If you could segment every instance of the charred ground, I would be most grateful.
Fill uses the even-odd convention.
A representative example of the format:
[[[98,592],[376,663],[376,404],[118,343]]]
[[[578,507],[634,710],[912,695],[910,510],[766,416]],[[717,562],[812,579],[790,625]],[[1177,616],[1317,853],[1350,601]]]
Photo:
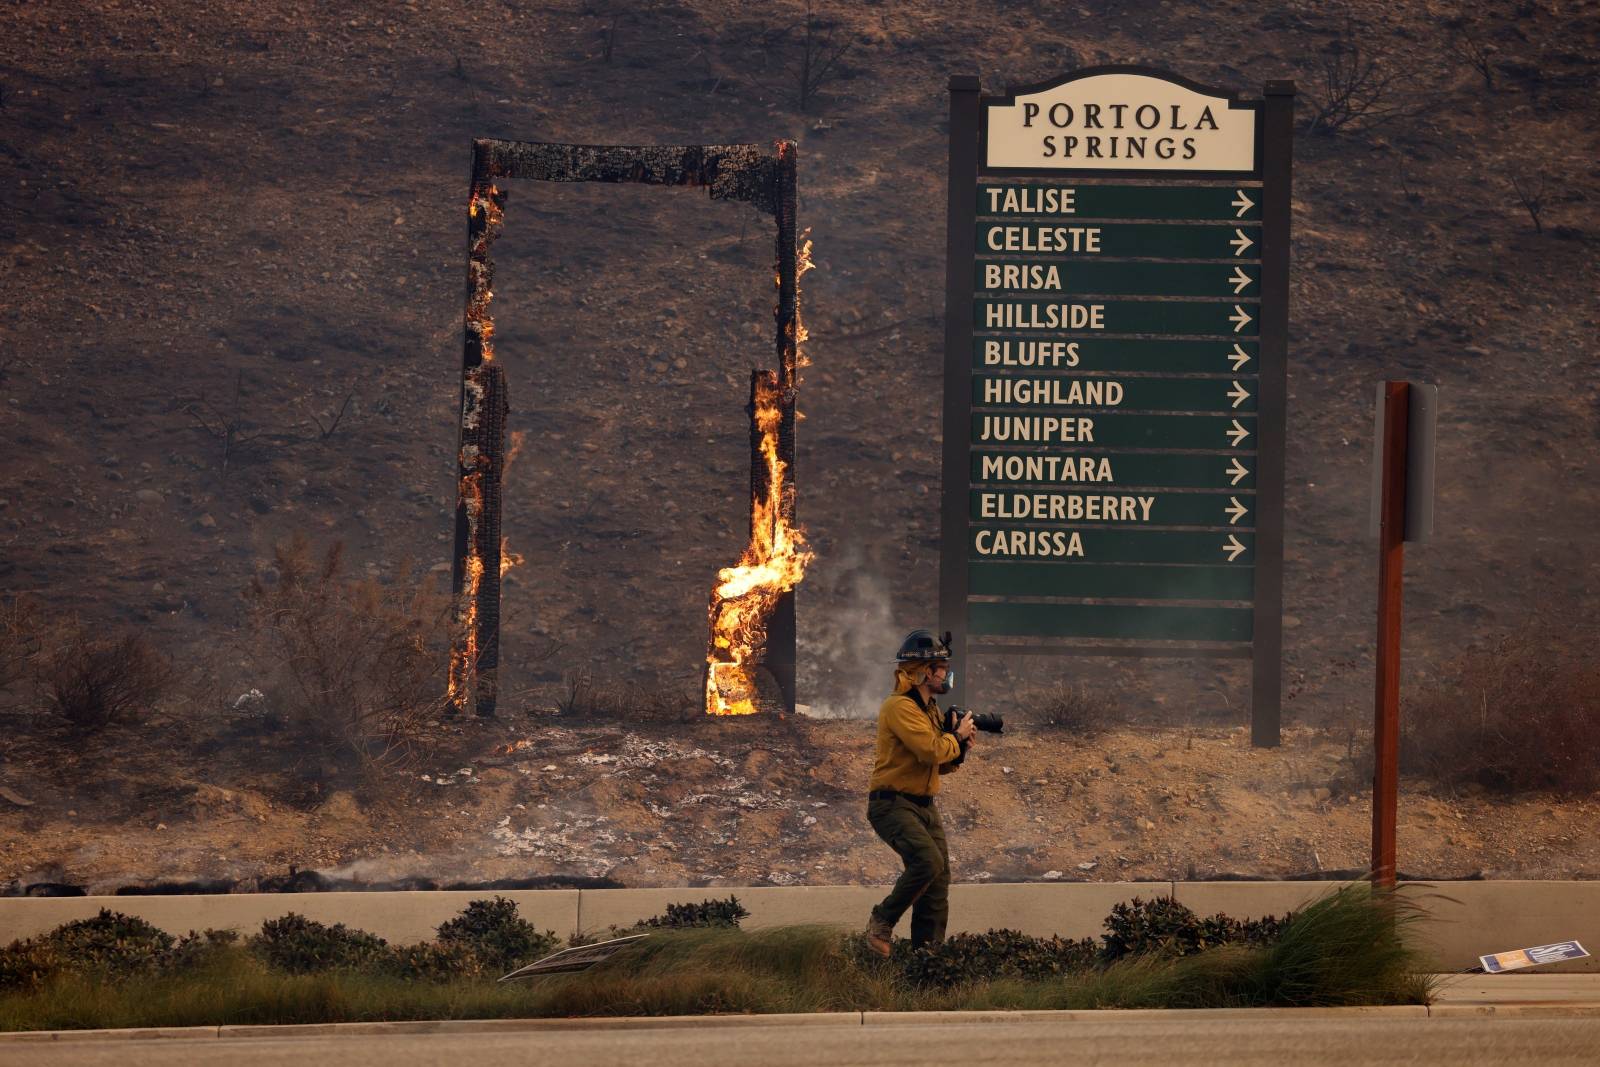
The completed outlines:
[[[524,833],[524,810],[641,821],[636,832],[693,860],[615,861],[625,881],[663,884],[703,877],[845,881],[888,874],[851,805],[867,743],[851,724],[542,725],[572,673],[680,692],[697,684],[709,582],[743,545],[747,368],[770,363],[770,232],[754,213],[683,190],[511,187],[494,306],[522,450],[508,477],[506,530],[528,563],[506,576],[507,723],[439,728],[437,753],[361,796],[225,711],[255,683],[227,642],[242,618],[241,590],[288,533],[344,543],[356,574],[441,567],[449,552],[469,141],[476,136],[611,144],[799,140],[803,225],[811,227],[818,267],[804,282],[811,366],[801,392],[799,509],[820,556],[799,595],[803,702],[859,710],[886,680],[880,650],[935,609],[945,78],[975,70],[991,90],[1093,63],[1144,62],[1240,89],[1295,77],[1306,122],[1320,109],[1331,54],[1376,62],[1388,116],[1297,140],[1286,575],[1289,759],[1336,760],[1368,697],[1374,568],[1365,530],[1372,382],[1396,374],[1441,384],[1439,540],[1408,553],[1407,666],[1422,681],[1463,649],[1546,614],[1593,634],[1600,400],[1593,368],[1600,4],[1107,5],[815,5],[843,53],[801,114],[795,77],[804,7],[407,4],[378,16],[267,2],[240,16],[200,4],[40,4],[14,10],[0,53],[0,245],[6,280],[0,360],[0,588],[104,627],[138,627],[228,698],[175,703],[147,724],[77,741],[16,693],[5,713],[4,781],[36,806],[1,805],[8,877],[49,867],[97,878],[353,861],[382,851],[495,857],[494,822]],[[1227,733],[1247,708],[1243,675],[1183,665],[984,663],[980,690],[993,708],[1026,716],[1015,695],[1056,676],[1082,678],[1157,732],[1118,734],[1106,750],[1173,747],[1163,730],[1197,729],[1212,774],[1258,758]],[[642,814],[674,788],[636,777],[539,781],[545,764],[671,742],[718,756],[655,755],[693,796],[733,777],[773,789],[850,817],[811,860],[799,806],[764,815],[724,801],[710,824]],[[1227,845],[1174,837],[1117,867],[1093,843],[989,873],[1028,877],[1094,860],[1085,877],[1356,865],[1358,859],[1253,853],[1241,812],[1218,814]],[[1020,833],[1135,818],[1163,826],[1141,788],[1079,811],[1039,787],[1041,824],[996,818],[994,848],[1022,847]],[[1572,833],[1551,862],[1494,859],[1492,842],[1468,836],[1443,868],[1569,872],[1593,869],[1592,845]],[[462,814],[434,776],[466,766],[515,776]],[[554,756],[492,768],[492,748],[528,736]],[[1060,753],[1038,757],[1085,774],[1097,753],[1021,734]],[[519,870],[555,862],[532,851],[483,860]],[[1013,808],[1025,795],[1001,776],[988,803]],[[193,858],[169,847],[178,829],[203,837]],[[1271,789],[1261,820],[1298,809]],[[748,856],[778,840],[788,867]],[[999,749],[961,787],[1000,773]],[[1518,808],[1472,800],[1508,826]]]

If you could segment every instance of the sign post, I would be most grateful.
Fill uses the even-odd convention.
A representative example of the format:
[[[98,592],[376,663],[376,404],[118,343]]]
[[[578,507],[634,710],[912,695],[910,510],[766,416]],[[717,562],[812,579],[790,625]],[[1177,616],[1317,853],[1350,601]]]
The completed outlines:
[[[1374,520],[1379,541],[1379,582],[1376,660],[1371,876],[1375,886],[1393,888],[1396,880],[1396,836],[1399,758],[1399,682],[1403,588],[1404,542],[1426,540],[1432,533],[1434,428],[1437,412],[1437,388],[1389,380],[1379,387],[1375,441]]]
[[[952,77],[948,232],[940,628],[954,632],[957,654],[1113,655],[1253,658],[1252,737],[1257,746],[1279,741],[1289,221],[1293,84],[1270,83],[1262,100],[1250,100],[1148,68],[1102,66],[989,98],[972,77]]]

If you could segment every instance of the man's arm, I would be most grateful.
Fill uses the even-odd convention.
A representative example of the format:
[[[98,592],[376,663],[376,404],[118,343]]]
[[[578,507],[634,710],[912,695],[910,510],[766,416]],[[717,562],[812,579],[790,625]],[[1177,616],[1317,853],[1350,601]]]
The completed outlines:
[[[912,700],[897,703],[886,711],[888,726],[896,738],[910,750],[919,762],[933,766],[950,762],[961,754],[961,747],[955,737],[936,729],[934,725]]]

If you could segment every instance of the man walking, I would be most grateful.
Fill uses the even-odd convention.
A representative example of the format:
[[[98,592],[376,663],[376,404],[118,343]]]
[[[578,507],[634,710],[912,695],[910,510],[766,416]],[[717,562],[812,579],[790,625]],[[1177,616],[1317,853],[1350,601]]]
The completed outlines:
[[[875,832],[900,856],[905,868],[886,898],[873,909],[867,930],[868,944],[879,956],[889,956],[894,927],[908,908],[912,911],[911,936],[913,947],[937,944],[943,939],[948,917],[949,860],[948,848],[934,799],[940,788],[940,774],[953,772],[964,759],[975,736],[975,725],[970,715],[962,717],[953,734],[945,731],[944,715],[934,697],[949,692],[954,682],[947,636],[941,643],[929,630],[916,630],[907,636],[898,653],[893,693],[883,702],[878,715],[876,757],[869,784],[868,818]]]

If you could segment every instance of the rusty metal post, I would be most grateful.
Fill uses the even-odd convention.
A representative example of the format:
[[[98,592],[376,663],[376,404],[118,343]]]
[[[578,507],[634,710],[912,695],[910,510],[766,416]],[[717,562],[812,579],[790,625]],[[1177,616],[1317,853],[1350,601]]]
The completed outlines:
[[[1393,888],[1396,878],[1396,839],[1399,739],[1399,681],[1404,544],[1406,519],[1406,485],[1409,406],[1409,384],[1391,380],[1385,384],[1381,477],[1379,590],[1376,665],[1371,877],[1375,886]]]
[[[801,323],[799,314],[797,196],[797,147],[794,141],[777,142],[775,214],[776,227],[775,260],[778,294],[776,310],[776,345],[779,367],[776,384],[780,391],[782,416],[779,428],[778,455],[788,474],[778,508],[785,521],[794,522],[796,499],[796,390]],[[767,645],[762,661],[782,690],[787,712],[794,713],[796,701],[797,628],[794,591],[780,595],[767,626]],[[754,486],[757,457],[752,458],[752,481]]]

